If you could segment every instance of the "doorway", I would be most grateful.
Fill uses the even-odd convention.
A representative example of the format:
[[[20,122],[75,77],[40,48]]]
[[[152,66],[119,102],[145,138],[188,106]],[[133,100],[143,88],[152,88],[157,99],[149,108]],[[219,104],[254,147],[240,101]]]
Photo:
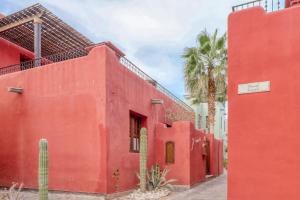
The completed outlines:
[[[211,174],[210,165],[210,143],[207,139],[207,141],[205,141],[205,145],[206,157],[206,175],[210,175]]]

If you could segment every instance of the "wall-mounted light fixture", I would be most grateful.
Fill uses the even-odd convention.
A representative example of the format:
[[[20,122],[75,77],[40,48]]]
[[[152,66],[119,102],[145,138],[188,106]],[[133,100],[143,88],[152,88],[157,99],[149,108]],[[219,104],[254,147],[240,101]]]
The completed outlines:
[[[157,81],[156,81],[153,79],[147,79],[146,81],[155,87],[157,86]]]
[[[13,87],[8,87],[8,92],[17,93],[18,94],[22,94],[23,92],[23,88]]]
[[[161,99],[151,99],[151,103],[154,104],[162,104],[165,102]]]

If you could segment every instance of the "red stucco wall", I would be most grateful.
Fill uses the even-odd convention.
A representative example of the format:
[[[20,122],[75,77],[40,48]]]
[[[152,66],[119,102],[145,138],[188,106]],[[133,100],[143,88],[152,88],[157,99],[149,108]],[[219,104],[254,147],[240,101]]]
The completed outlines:
[[[108,49],[106,58],[107,66],[106,74],[107,78],[106,84],[107,90],[107,104],[106,108],[107,114],[107,120],[106,125],[108,129],[108,170],[107,174],[108,180],[108,192],[116,192],[112,175],[117,169],[120,171],[119,187],[119,191],[121,191],[136,187],[138,180],[135,173],[139,171],[139,154],[129,152],[129,112],[133,111],[146,117],[146,126],[148,130],[148,166],[150,167],[154,162],[154,153],[156,149],[154,142],[155,125],[158,123],[170,123],[170,120],[166,114],[166,110],[170,109],[183,115],[186,114],[193,116],[193,112],[188,112],[165,95],[158,91],[154,86],[140,78],[132,72],[120,64],[118,59],[113,51]],[[162,105],[151,105],[151,99],[162,99],[165,103]]]
[[[220,140],[215,139],[213,134],[207,134],[207,136],[206,136],[209,142],[210,146],[210,171],[211,175],[216,176],[217,176],[223,173],[223,142]]]
[[[94,48],[88,56],[5,75],[0,77],[0,135],[4,138],[0,142],[1,149],[0,154],[0,185],[9,186],[12,181],[24,183],[26,188],[35,188],[37,184],[37,170],[38,140],[43,137],[49,140],[49,189],[79,192],[111,193],[136,187],[137,183],[136,173],[139,168],[139,154],[129,152],[129,114],[130,110],[146,116],[147,120],[149,153],[149,167],[154,161],[154,131],[156,123],[171,123],[172,119],[166,115],[166,110],[170,109],[184,115],[193,116],[193,112],[187,112],[168,97],[157,90],[154,86],[138,77],[120,64],[115,52],[107,46],[103,45]],[[7,92],[7,87],[12,86],[24,88],[24,93],[20,95]],[[120,172],[119,189],[115,189],[113,173],[118,168]],[[151,105],[151,98],[164,99],[164,105]]]
[[[158,124],[156,128],[155,139],[155,158],[156,162],[170,170],[168,177],[178,181],[174,184],[181,185],[185,185],[190,186],[205,180],[206,172],[206,158],[204,155],[204,142],[206,139],[211,140],[210,145],[211,149],[210,154],[211,161],[210,159],[211,174],[215,176],[222,174],[223,166],[218,164],[218,158],[223,164],[223,152],[222,145],[218,146],[221,142],[217,140],[210,134],[206,134],[200,130],[196,130],[194,126],[191,122],[183,121],[174,122],[172,127],[167,127],[163,124]],[[165,147],[167,142],[171,141],[175,143],[175,164],[166,164],[165,160],[166,158],[166,152]],[[220,151],[216,150],[220,147]]]
[[[106,146],[105,105],[105,48],[97,48],[92,50],[88,56],[15,73],[0,76],[0,133],[1,137],[0,144],[1,148],[0,155],[0,186],[10,186],[12,182],[23,182],[26,188],[37,188],[38,142],[41,137],[49,140],[49,189],[82,192],[93,192],[106,193]],[[24,91],[22,95],[6,92],[9,86],[23,87]]]
[[[156,148],[155,157],[156,162],[159,163],[162,168],[168,168],[169,172],[169,178],[175,179],[178,181],[174,184],[186,185],[190,185],[190,162],[191,154],[190,156],[191,140],[190,123],[181,122],[177,122],[173,124],[173,126],[168,128],[163,124],[158,124],[156,128],[155,141]],[[175,150],[174,157],[175,155],[175,164],[166,164],[165,159],[166,161],[166,142],[170,142],[174,142]],[[201,156],[201,151],[198,155]],[[201,167],[199,165],[199,170]]]
[[[299,153],[300,139],[299,130],[300,108],[300,79],[299,56],[300,30],[299,25],[300,7],[294,7],[266,14],[261,8],[254,8],[234,13],[229,16],[229,93],[229,100],[228,139],[229,143],[228,200],[264,200],[268,199],[277,200],[285,199],[292,200],[300,200],[300,194],[298,189],[300,177],[299,171],[300,161]],[[260,81],[270,81],[271,88],[270,92],[237,95],[238,84]]]
[[[224,144],[223,140],[219,140],[218,143],[219,147],[218,148],[219,152],[218,153],[219,158],[218,163],[218,167],[219,167],[218,171],[218,175],[219,175],[223,174],[224,170]]]
[[[190,123],[189,122],[190,126],[190,185],[193,185],[200,182],[205,180],[206,172],[206,159],[204,155],[204,151],[205,151],[204,147],[204,143],[206,135],[204,132],[195,129],[195,125]]]
[[[0,68],[5,67],[9,65],[19,64],[20,62],[20,54],[22,54],[29,58],[34,58],[34,57],[33,53],[29,51],[10,42],[2,38],[0,38]],[[0,17],[1,19],[1,15]]]

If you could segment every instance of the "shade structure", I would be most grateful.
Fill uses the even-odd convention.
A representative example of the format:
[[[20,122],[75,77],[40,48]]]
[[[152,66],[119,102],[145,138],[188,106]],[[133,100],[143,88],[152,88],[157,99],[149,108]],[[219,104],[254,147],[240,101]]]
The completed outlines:
[[[42,24],[41,33],[41,56],[43,57],[63,52],[71,51],[77,49],[81,49],[85,48],[94,44],[93,42],[60,19],[50,11],[44,7],[40,4],[36,4],[29,7],[7,16],[0,19],[0,37],[1,37],[26,49],[34,53],[34,24],[36,20],[41,20]]]

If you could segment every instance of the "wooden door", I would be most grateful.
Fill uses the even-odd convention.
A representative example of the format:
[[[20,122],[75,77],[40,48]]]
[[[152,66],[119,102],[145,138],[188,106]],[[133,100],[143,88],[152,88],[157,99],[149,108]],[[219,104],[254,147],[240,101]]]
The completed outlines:
[[[175,163],[175,146],[174,142],[167,142],[166,145],[166,164],[171,164]]]

